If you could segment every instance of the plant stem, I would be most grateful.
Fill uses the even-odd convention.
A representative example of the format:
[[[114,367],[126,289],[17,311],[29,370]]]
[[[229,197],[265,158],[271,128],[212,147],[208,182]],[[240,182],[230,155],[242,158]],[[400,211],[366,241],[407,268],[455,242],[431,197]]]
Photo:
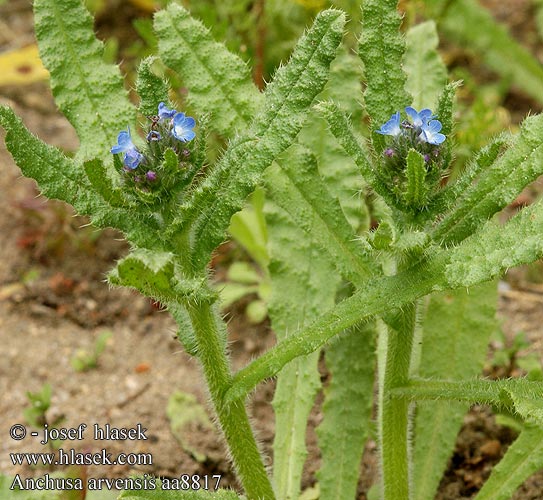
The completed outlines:
[[[218,324],[219,318],[214,314],[211,304],[205,302],[185,304],[190,316],[198,344],[199,358],[203,366],[204,373],[215,409],[237,472],[248,500],[274,500],[275,496],[254,437],[243,402],[239,400],[229,405],[225,404],[224,399],[225,392],[230,385],[232,377],[228,360]]]
[[[267,352],[236,373],[232,386],[228,391],[225,401],[233,401],[246,396],[260,381],[274,376],[289,362],[298,357],[316,351],[329,340],[351,326],[368,320],[373,316],[383,314],[393,308],[400,308],[435,290],[443,288],[443,274],[444,264],[443,253],[428,262],[418,265],[395,276],[388,276],[376,279],[350,297],[341,302],[308,327],[285,339]]]
[[[390,390],[405,385],[408,381],[416,314],[416,303],[411,303],[406,306],[392,318],[387,318],[387,328],[382,330],[386,338],[386,347],[381,354],[382,358],[379,363],[379,367],[382,372],[380,376],[378,420],[384,500],[409,500],[409,444],[408,440],[409,410],[409,401],[391,397]]]

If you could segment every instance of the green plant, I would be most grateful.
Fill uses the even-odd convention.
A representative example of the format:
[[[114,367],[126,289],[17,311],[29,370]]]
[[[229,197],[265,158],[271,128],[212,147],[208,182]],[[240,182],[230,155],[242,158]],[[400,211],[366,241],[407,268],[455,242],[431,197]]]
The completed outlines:
[[[59,414],[53,421],[47,418],[47,411],[49,410],[51,403],[52,389],[51,384],[47,383],[42,386],[40,391],[33,393],[28,391],[26,395],[30,405],[24,409],[23,414],[28,424],[36,428],[53,427],[58,425],[63,422],[64,416]],[[54,450],[59,448],[62,441],[56,440],[48,439],[47,444],[50,449]]]
[[[322,423],[317,430],[323,463],[318,474],[321,499],[343,499],[355,496],[361,454],[369,432],[374,386],[377,382],[377,429],[381,469],[380,496],[386,500],[433,499],[467,405],[478,402],[505,409],[523,420],[523,430],[477,497],[506,500],[525,478],[543,465],[542,383],[523,379],[492,381],[478,379],[490,334],[495,328],[496,278],[510,268],[542,257],[543,202],[525,208],[502,225],[491,219],[542,173],[543,115],[526,118],[518,133],[498,136],[476,154],[454,183],[442,184],[453,157],[453,114],[456,83],[447,83],[433,22],[412,29],[403,41],[395,0],[365,0],[358,58],[340,47],[345,20],[343,11],[322,11],[263,93],[253,84],[246,63],[214,40],[204,26],[174,2],[154,17],[160,61],[183,80],[198,121],[170,107],[168,84],[153,72],[151,59],[140,64],[136,89],[141,99],[137,109],[128,102],[118,70],[102,61],[102,46],[92,35],[92,20],[77,0],[36,0],[34,5],[40,54],[49,70],[55,99],[80,136],[81,146],[73,159],[33,137],[9,108],[0,107],[0,123],[6,131],[6,145],[24,174],[37,180],[45,195],[67,201],[98,225],[121,229],[132,245],[130,253],[109,273],[109,283],[134,288],[166,305],[179,325],[178,335],[187,352],[200,361],[215,413],[244,492],[249,499],[297,498],[306,454],[305,437],[308,416],[321,385],[317,363],[323,346],[330,380],[326,388]],[[214,249],[224,241],[232,218],[259,184],[264,186],[270,281],[269,314],[279,343],[235,374],[229,364],[226,327],[217,310],[217,293],[210,285],[208,265]],[[276,415],[273,479],[268,476],[247,416],[244,399],[261,381],[278,375],[273,405]],[[207,130],[227,139],[227,145],[215,163],[206,164]],[[207,498],[208,493],[123,492],[122,498]],[[362,124],[360,76],[365,80],[363,103],[370,126]],[[144,140],[135,132],[138,115],[146,134]],[[236,498],[236,493],[222,491],[215,498]]]
[[[43,386],[39,392],[31,393],[33,392],[27,392],[27,397],[30,404],[23,412],[26,420],[31,425],[35,427],[41,427],[47,422],[46,413],[50,406],[52,391],[51,385],[46,383]]]
[[[97,367],[98,365],[99,358],[105,349],[108,341],[111,337],[112,333],[108,331],[104,331],[99,335],[95,341],[91,352],[81,349],[77,351],[75,355],[70,360],[70,362],[75,371],[82,372],[90,370]]]
[[[494,353],[491,362],[492,366],[496,368],[501,367],[505,369],[505,376],[511,376],[516,368],[526,371],[528,380],[543,380],[543,371],[539,357],[536,353],[532,353],[523,355],[519,355],[520,352],[530,347],[530,345],[524,332],[518,332],[509,344],[503,332],[500,329],[496,334],[494,340],[497,344],[497,348]]]

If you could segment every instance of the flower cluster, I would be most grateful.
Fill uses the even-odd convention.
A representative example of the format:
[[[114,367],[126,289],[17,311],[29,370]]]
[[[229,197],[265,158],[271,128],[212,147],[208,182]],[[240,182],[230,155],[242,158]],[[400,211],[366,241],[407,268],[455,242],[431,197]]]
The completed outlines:
[[[407,156],[410,149],[414,149],[423,155],[429,171],[442,168],[443,158],[441,154],[441,145],[446,140],[446,136],[440,132],[443,124],[435,117],[430,109],[422,109],[420,112],[411,107],[406,107],[405,111],[409,119],[402,121],[398,110],[393,116],[375,132],[379,134],[392,137],[392,140],[387,140],[387,147],[383,150],[384,163],[390,170],[398,172],[404,169]]]
[[[426,172],[425,182],[431,191],[438,189],[443,173],[450,158],[449,148],[443,144],[447,138],[441,131],[443,126],[430,109],[426,108],[418,111],[412,107],[406,107],[405,112],[408,118],[402,121],[400,111],[395,112],[387,122],[380,127],[376,132],[387,137],[382,152],[381,158],[383,167],[378,174],[384,184],[388,186],[400,204],[403,204],[404,195],[407,189],[408,181],[406,174],[407,158],[410,150],[414,150],[421,154],[424,159]]]
[[[172,149],[178,159],[178,165],[180,169],[187,166],[187,162],[191,154],[187,144],[195,138],[194,128],[196,124],[195,119],[173,109],[168,108],[162,101],[158,106],[157,115],[149,117],[150,123],[146,137],[146,149],[142,152],[136,147],[132,140],[130,127],[118,133],[117,144],[112,147],[110,151],[113,155],[122,154],[122,163],[119,167],[123,176],[124,184],[132,186],[143,192],[154,190],[161,184],[171,184],[170,180],[164,178],[173,174],[165,171],[163,164],[166,150]],[[117,164],[121,163],[116,160]]]

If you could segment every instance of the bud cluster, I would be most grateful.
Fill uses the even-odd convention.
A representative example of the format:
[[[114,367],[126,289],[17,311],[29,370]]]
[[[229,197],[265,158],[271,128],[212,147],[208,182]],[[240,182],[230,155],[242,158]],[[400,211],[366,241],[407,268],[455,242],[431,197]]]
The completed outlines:
[[[193,153],[190,143],[196,135],[193,129],[196,124],[195,119],[173,109],[169,109],[164,103],[159,103],[157,115],[148,117],[150,123],[147,130],[145,150],[141,151],[136,147],[132,140],[130,129],[124,130],[118,134],[117,143],[110,150],[113,155],[122,155],[122,161],[116,156],[115,163],[122,176],[124,186],[130,188],[144,198],[150,200],[149,195],[174,190],[180,183],[186,186],[188,178],[192,179],[195,172],[191,160]],[[167,154],[168,149],[171,153]]]

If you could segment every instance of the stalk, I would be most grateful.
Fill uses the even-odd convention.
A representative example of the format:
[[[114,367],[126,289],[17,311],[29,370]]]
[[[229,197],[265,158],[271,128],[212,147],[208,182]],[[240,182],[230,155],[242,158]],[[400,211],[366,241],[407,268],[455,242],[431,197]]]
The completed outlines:
[[[232,375],[217,322],[219,320],[214,313],[210,304],[206,302],[185,304],[190,316],[199,347],[199,356],[217,416],[224,434],[231,456],[246,495],[249,500],[275,500],[275,496],[255,440],[242,399],[229,404],[225,404],[224,396],[232,380]]]
[[[383,500],[409,500],[409,494],[409,408],[410,402],[406,399],[393,398],[390,393],[392,389],[406,385],[408,381],[416,315],[416,303],[411,303],[406,306],[394,317],[387,321],[387,326],[381,334],[387,337],[381,340],[380,344],[387,347],[379,353],[380,384],[379,393],[378,422],[383,489]]]

